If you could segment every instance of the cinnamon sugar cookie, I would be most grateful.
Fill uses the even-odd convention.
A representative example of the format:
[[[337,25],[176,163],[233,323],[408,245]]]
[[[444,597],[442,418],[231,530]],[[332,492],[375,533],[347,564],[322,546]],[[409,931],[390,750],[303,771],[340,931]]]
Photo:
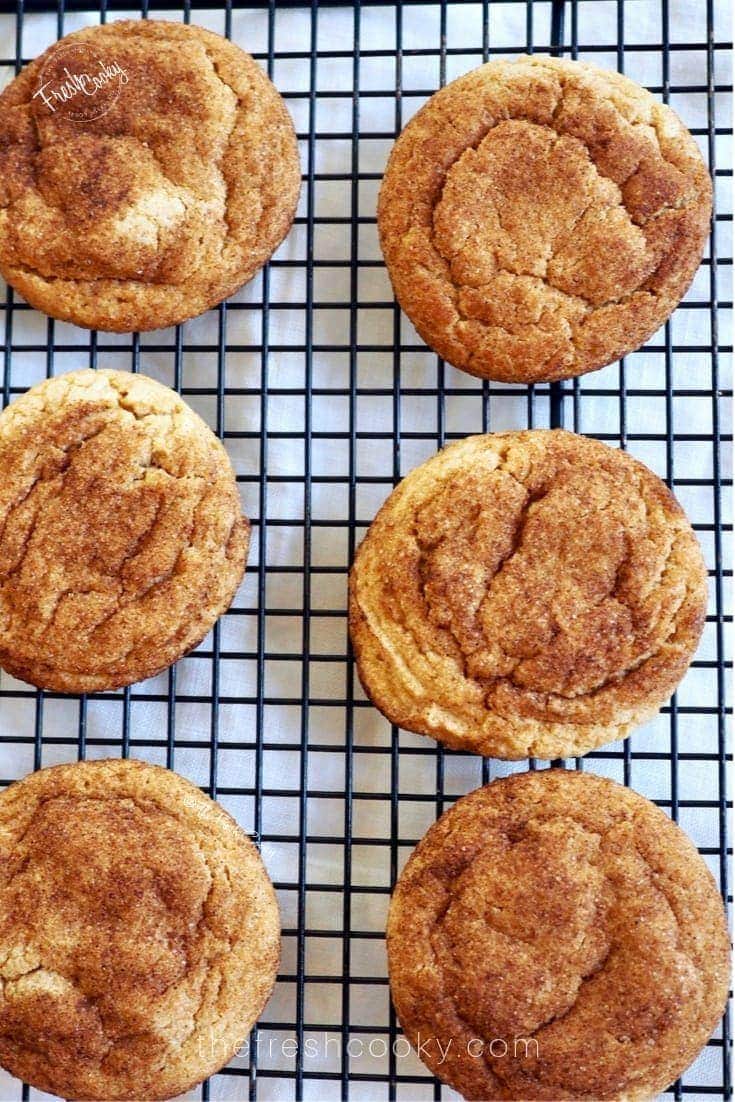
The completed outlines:
[[[571,756],[626,736],[635,726],[650,718],[675,690],[695,651],[704,623],[707,598],[706,573],[699,546],[684,513],[668,489],[650,470],[622,451],[570,432],[538,430],[471,437],[449,446],[406,476],[380,510],[355,558],[350,577],[350,627],[360,679],[371,700],[394,723],[456,747],[502,758]]]
[[[696,143],[674,112],[626,77],[578,62],[536,56],[485,64],[438,91],[404,129],[391,154],[380,194],[378,218],[382,248],[398,300],[424,340],[451,363],[479,377],[514,382],[563,379],[599,368],[643,344],[664,322],[685,293],[701,260],[711,212],[711,181]]]
[[[114,689],[148,677],[164,669],[200,642],[230,603],[244,572],[249,535],[231,465],[222,445],[207,426],[174,392],[145,376],[115,371],[78,371],[50,379],[21,396],[0,415],[0,666],[15,676],[44,688],[74,693]]]
[[[32,774],[0,793],[0,977],[0,1064],[39,1090],[74,1099],[135,1100],[166,1099],[188,1090],[226,1063],[243,1043],[273,988],[280,954],[280,924],[274,891],[255,846],[223,809],[177,774],[142,762],[107,760],[52,767]]]
[[[430,1069],[468,1099],[644,1102],[666,1089],[693,1061],[723,1013],[729,982],[729,942],[723,906],[711,873],[685,834],[651,802],[612,781],[584,773],[547,770],[505,777],[460,799],[424,836],[402,874],[392,899],[387,926],[391,993],[404,1031]]]
[[[160,328],[191,319],[231,295],[260,269],[292,225],[300,184],[299,158],[293,125],[280,95],[253,59],[225,38],[196,26],[141,19],[85,28],[62,39],[25,68],[0,96],[0,271],[31,305],[61,319],[92,328],[122,332]]]

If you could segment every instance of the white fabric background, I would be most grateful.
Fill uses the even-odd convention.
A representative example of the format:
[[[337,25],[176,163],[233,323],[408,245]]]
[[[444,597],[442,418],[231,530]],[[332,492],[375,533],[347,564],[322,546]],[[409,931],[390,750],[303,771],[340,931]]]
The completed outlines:
[[[298,265],[271,268],[269,316],[271,351],[268,369],[269,396],[261,402],[262,278],[257,278],[232,300],[249,308],[227,313],[227,344],[252,348],[226,354],[225,385],[251,392],[225,398],[224,414],[226,444],[240,477],[245,511],[258,518],[261,410],[267,412],[267,518],[293,523],[267,527],[266,610],[292,609],[293,615],[264,617],[264,649],[292,659],[264,661],[265,695],[293,701],[264,707],[262,852],[278,890],[286,931],[281,980],[263,1018],[262,1039],[294,1035],[299,920],[324,936],[304,939],[306,975],[304,1010],[307,1037],[324,1023],[340,1036],[343,894],[311,890],[299,916],[298,879],[303,584],[299,574],[278,571],[304,562],[304,439],[279,439],[279,432],[304,433],[305,398],[284,392],[305,387],[306,185],[296,225],[276,256]],[[393,382],[398,364],[401,397],[401,473],[436,451],[438,364],[402,318],[400,356],[394,356],[390,286],[380,260],[374,218],[378,179],[359,179],[357,341],[371,348],[357,354],[356,430],[388,434],[377,440],[357,439],[355,511],[362,531],[392,487]],[[346,676],[345,571],[349,562],[347,528],[320,524],[311,531],[308,784],[306,812],[306,884],[342,884],[344,867]],[[351,257],[351,182],[320,178],[314,184],[314,345],[341,345],[343,352],[314,352],[312,416],[312,462],[311,516],[319,522],[345,521],[349,514],[348,464],[350,272],[324,263]],[[350,1024],[366,1028],[389,1025],[388,986],[365,981],[386,976],[384,947],[381,934],[388,897],[369,888],[389,885],[391,849],[391,731],[355,685],[353,791]],[[257,772],[255,706],[235,699],[256,697],[258,625],[255,614],[230,615],[220,623],[219,786],[252,791]],[[365,6],[360,21],[360,89],[387,93],[360,97],[359,173],[382,173],[395,129],[396,10]],[[679,690],[678,740],[680,753],[710,756],[678,761],[680,800],[718,799],[715,641],[713,622],[708,623],[695,667]],[[711,372],[710,343],[710,310],[681,308],[671,321],[674,433],[712,433]],[[320,176],[352,171],[353,58],[344,56],[316,61],[314,169]],[[707,128],[706,5],[698,0],[670,0],[670,41],[698,46],[670,53],[671,103],[691,128]],[[12,388],[29,386],[46,375],[47,354],[23,348],[49,339],[73,349],[54,354],[55,373],[89,365],[89,333],[29,311],[13,312]],[[438,801],[407,798],[436,792],[437,756],[431,743],[401,732],[398,764],[400,863],[436,815]],[[403,8],[403,124],[440,82],[440,5]],[[665,386],[664,330],[644,350],[627,358],[626,386],[644,393],[626,400],[626,432],[666,435],[666,399],[645,394]],[[184,351],[181,377],[188,400],[216,428],[216,397],[186,391],[217,386],[218,313],[214,311],[183,326]],[[625,43],[650,47],[625,52],[626,74],[650,86],[661,87],[661,7],[658,0],[629,0],[624,5]],[[0,778],[10,781],[33,768],[37,696],[29,690],[23,698],[0,698]],[[134,688],[130,705],[131,755],[165,764],[167,674]],[[211,704],[177,701],[175,768],[205,787],[209,783]],[[620,369],[614,364],[581,380],[578,431],[613,435],[621,433]],[[482,6],[449,4],[447,17],[447,80],[481,63]],[[43,700],[43,765],[76,759],[80,702],[73,698]],[[308,165],[309,58],[277,57],[272,76],[287,99],[299,132],[305,173]],[[482,385],[447,366],[446,433],[462,435],[482,429]],[[609,0],[580,0],[579,44],[610,44],[611,50],[578,56],[616,68],[617,4]],[[124,721],[123,696],[87,703],[87,756],[119,755]],[[526,4],[492,3],[489,45],[513,50],[526,44]],[[351,9],[323,8],[318,13],[316,49],[352,53],[355,23]],[[525,388],[490,387],[489,420],[491,429],[527,427],[528,401]],[[174,381],[173,330],[141,336],[140,369],[167,383]],[[209,697],[212,687],[212,637],[177,670],[177,694]],[[667,802],[671,795],[671,762],[645,757],[632,760],[631,783],[641,794]],[[310,50],[311,13],[299,9],[276,12],[275,54]],[[706,482],[713,477],[711,443],[674,441],[674,478]],[[446,754],[444,792],[447,804],[483,781],[479,759]],[[236,11],[231,36],[256,55],[267,52],[268,17],[265,11]],[[683,807],[679,821],[701,848],[719,845],[717,809]],[[56,15],[25,15],[22,47],[24,59],[31,59],[57,37]],[[293,1061],[280,1055],[260,1062],[286,1074],[258,1080],[258,1099],[294,1098]],[[671,727],[668,713],[633,734],[632,753],[670,753]],[[676,492],[695,524],[712,525],[713,493],[706,485],[676,485]],[[721,1050],[711,1046],[684,1078],[685,1085],[714,1086],[720,1082]],[[99,366],[131,368],[130,337],[100,334]],[[249,570],[234,607],[256,609],[259,551],[256,526]],[[629,441],[629,448],[661,475],[666,474],[666,441]],[[623,780],[620,746],[586,759],[585,768]],[[212,1099],[247,1098],[247,1079],[219,1075],[210,1084]],[[219,796],[248,831],[254,827],[253,794]],[[550,4],[534,5],[534,46],[548,50]],[[387,1085],[367,1080],[350,1082],[350,1100],[388,1098]],[[304,1099],[340,1098],[339,1081],[307,1079]],[[430,1080],[399,1085],[398,1098],[415,1102],[435,1096]],[[0,55],[14,56],[15,18],[0,14]],[[351,1072],[385,1075],[388,1061],[368,1056],[350,1061]],[[705,304],[709,297],[709,268],[701,268],[687,300]],[[548,392],[540,386],[533,401],[534,424],[548,425]],[[716,50],[716,85],[731,83],[729,51]],[[224,12],[192,12],[192,21],[222,32]],[[718,223],[718,257],[732,257],[729,220]],[[729,39],[726,0],[717,0],[716,41]],[[333,1055],[304,1061],[309,1072],[342,1070]],[[716,95],[717,127],[729,127],[729,95]],[[730,179],[718,178],[718,209],[730,214]],[[425,1071],[413,1056],[398,1060],[399,1075],[422,1076]],[[729,265],[719,265],[719,299],[732,299]],[[0,1076],[0,1099],[21,1098],[18,1081]],[[98,20],[90,15],[66,14],[63,33]],[[730,167],[730,138],[717,137],[717,164]],[[712,531],[699,532],[710,567],[714,564]],[[729,316],[720,311],[720,343],[730,343]],[[2,674],[0,690],[28,689]],[[492,762],[491,777],[516,768]],[[566,400],[566,426],[574,427],[572,401]],[[701,391],[701,397],[676,396],[676,388]],[[232,740],[250,743],[250,749],[227,748]],[[727,356],[721,356],[722,382],[727,382]],[[383,839],[383,844],[360,844],[360,838]],[[151,17],[177,18],[151,9]]]

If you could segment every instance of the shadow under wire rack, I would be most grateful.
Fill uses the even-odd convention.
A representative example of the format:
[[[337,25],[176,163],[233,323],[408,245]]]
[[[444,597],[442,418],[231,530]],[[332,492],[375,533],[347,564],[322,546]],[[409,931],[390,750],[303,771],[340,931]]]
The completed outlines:
[[[729,5],[721,0],[492,0],[481,3],[241,3],[237,0],[141,0],[0,0],[0,87],[56,38],[96,21],[146,17],[191,21],[232,37],[269,72],[293,113],[301,148],[304,186],[294,229],[262,274],[225,304],[175,329],[131,336],[89,332],[40,316],[2,284],[3,405],[47,375],[86,366],[145,371],[178,390],[225,441],[254,531],[249,567],[235,604],[200,647],[167,673],[121,692],[76,698],[41,692],[0,674],[0,784],[41,766],[86,757],[133,756],[173,767],[221,801],[258,842],[278,891],[284,929],[283,961],[276,991],[246,1049],[191,1099],[418,1100],[456,1097],[407,1052],[389,1000],[383,933],[390,888],[412,848],[434,819],[459,796],[498,775],[526,767],[454,753],[392,727],[365,700],[354,672],[347,634],[345,581],[354,550],[379,506],[399,479],[445,443],[473,432],[562,425],[632,451],[669,483],[693,521],[710,570],[710,606],[703,641],[689,674],[662,714],[627,740],[562,764],[611,776],[654,800],[688,831],[728,897],[727,796],[727,593],[731,433],[729,421],[732,283],[731,58]],[[565,383],[524,387],[479,382],[443,363],[424,346],[394,303],[377,242],[375,208],[382,171],[396,135],[436,87],[493,57],[530,52],[577,58],[627,73],[677,110],[698,140],[715,181],[716,207],[706,256],[683,305],[643,349],[598,372]],[[727,1016],[699,1059],[663,1098],[731,1097],[730,1023]],[[2,1073],[1,1102],[42,1096]]]

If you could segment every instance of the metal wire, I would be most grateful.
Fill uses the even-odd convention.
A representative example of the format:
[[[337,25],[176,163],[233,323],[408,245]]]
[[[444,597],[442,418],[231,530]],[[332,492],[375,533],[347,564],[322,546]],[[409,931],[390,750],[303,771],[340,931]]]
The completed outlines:
[[[366,701],[356,681],[347,633],[344,596],[348,565],[380,498],[417,462],[453,438],[498,427],[565,426],[636,451],[662,474],[680,497],[696,497],[695,527],[705,547],[712,585],[705,654],[693,664],[706,689],[664,708],[655,738],[634,738],[566,764],[608,774],[647,791],[675,819],[704,837],[699,846],[728,898],[726,763],[726,615],[723,533],[730,533],[722,496],[731,436],[723,425],[724,370],[732,349],[720,336],[719,317],[730,309],[729,209],[716,212],[703,275],[679,312],[707,316],[709,340],[671,322],[645,348],[655,377],[639,375],[639,355],[584,380],[522,388],[471,381],[426,352],[378,283],[383,264],[370,245],[379,173],[365,153],[372,141],[386,149],[407,119],[407,108],[433,91],[410,80],[415,60],[435,62],[439,82],[494,55],[540,51],[626,68],[655,54],[661,76],[648,86],[668,103],[684,93],[707,102],[701,125],[694,125],[718,185],[732,174],[717,148],[730,131],[722,102],[732,89],[718,77],[718,59],[730,51],[713,0],[706,0],[703,34],[682,42],[672,26],[673,0],[489,0],[479,5],[444,2],[423,5],[437,26],[433,44],[406,42],[413,2],[353,4],[333,45],[329,20],[343,5],[187,0],[141,0],[140,14],[201,21],[230,35],[247,13],[265,31],[254,54],[276,82],[297,63],[307,85],[282,88],[296,114],[303,153],[304,192],[291,251],[281,251],[248,292],[219,307],[207,324],[123,339],[77,331],[50,320],[29,329],[30,309],[7,289],[4,299],[3,405],[41,376],[81,366],[123,366],[156,374],[199,407],[239,461],[238,476],[255,534],[245,593],[196,653],[155,681],[117,693],[69,699],[0,677],[0,743],[3,783],[51,761],[118,754],[146,757],[187,773],[234,811],[260,844],[275,877],[284,915],[284,963],[275,1001],[253,1034],[251,1050],[201,1089],[201,1098],[441,1098],[443,1088],[418,1066],[389,1051],[383,1063],[364,1066],[347,1049],[352,1037],[396,1039],[400,1032],[387,993],[381,929],[391,884],[423,829],[461,793],[508,769],[446,750],[387,727]],[[61,37],[76,13],[98,14],[101,20],[131,10],[131,0],[0,0],[0,75],[20,70],[28,21],[51,12]],[[719,1059],[695,1068],[666,1093],[675,1097],[731,1097],[730,1024],[728,1016],[710,1045]],[[644,2],[657,9],[659,32],[655,42],[626,39],[633,7]],[[318,1033],[339,1039],[339,1052],[331,1064],[314,1066],[304,1053],[304,1041]],[[264,1037],[295,1037],[299,1052],[288,1062],[262,1057]],[[511,7],[522,11],[518,41],[495,42],[499,10]],[[453,45],[450,23],[480,8],[475,42]],[[391,46],[375,46],[363,33],[377,12],[391,29]],[[279,18],[296,9],[306,34],[285,42],[279,32]],[[685,56],[701,66],[701,83],[676,83],[677,58]],[[378,101],[388,101],[388,120],[382,128],[367,127],[362,116]],[[344,318],[341,340],[322,338],[324,311]],[[322,105],[337,107],[348,104],[343,130],[325,125]],[[0,1080],[2,1099],[30,1096],[10,1077]],[[345,215],[319,202],[329,188],[343,197]],[[345,255],[324,245],[330,227],[344,236]],[[689,475],[691,457],[707,452],[706,474]],[[207,384],[191,383],[192,365],[210,364]],[[338,168],[321,156],[329,145],[345,147]],[[298,339],[284,339],[283,315],[293,320]],[[590,408],[608,411],[600,422],[589,423]],[[279,460],[286,452],[299,461],[286,471]],[[325,65],[340,75],[322,88]],[[706,402],[710,417],[692,416]],[[703,796],[701,777],[715,778]]]

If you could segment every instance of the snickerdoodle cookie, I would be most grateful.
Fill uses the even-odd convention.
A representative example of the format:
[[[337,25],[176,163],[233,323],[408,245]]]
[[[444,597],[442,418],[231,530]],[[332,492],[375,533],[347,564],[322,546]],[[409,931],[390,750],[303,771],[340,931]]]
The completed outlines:
[[[404,1031],[430,1069],[468,1099],[642,1101],[656,1096],[684,1071],[708,1039],[723,1011],[729,981],[729,944],[723,906],[711,873],[685,834],[650,801],[610,780],[583,773],[549,770],[503,778],[460,799],[427,833],[408,862],[393,895],[388,922],[388,950],[392,996]]]
[[[0,977],[0,1064],[38,1089],[72,1099],[167,1099],[189,1089],[227,1063],[243,1042],[273,989],[280,953],[280,924],[274,891],[256,849],[232,817],[189,782],[167,770],[140,762],[107,760],[52,767],[29,775],[0,794]]]
[[[459,78],[435,94],[405,128],[391,154],[380,195],[378,215],[381,243],[397,299],[425,341],[452,364],[480,377],[513,382],[562,379],[599,368],[643,344],[667,318],[686,291],[700,262],[711,213],[711,182],[696,143],[674,112],[628,78],[590,65],[544,57],[524,57],[515,62],[496,60]]]
[[[685,515],[671,493],[651,471],[625,453],[569,432],[541,430],[469,437],[446,448],[409,474],[396,488],[378,514],[356,556],[350,579],[350,626],[361,682],[373,702],[392,722],[460,748],[502,758],[569,756],[626,736],[634,726],[651,717],[676,688],[691,659],[703,627],[707,599],[706,574],[699,546]]]
[[[300,184],[299,159],[293,125],[280,95],[252,58],[222,36],[191,25],[141,20],[88,27],[64,38],[27,66],[0,96],[0,271],[31,305],[55,317],[88,327],[121,332],[165,327],[198,315],[232,294],[259,270],[287,233],[294,215]]]
[[[43,688],[69,692],[98,691],[120,687],[158,673],[199,643],[231,602],[244,571],[249,539],[248,521],[242,517],[233,471],[225,450],[204,422],[173,391],[144,376],[114,371],[79,371],[53,378],[31,389],[0,414],[0,665],[13,675]]]

